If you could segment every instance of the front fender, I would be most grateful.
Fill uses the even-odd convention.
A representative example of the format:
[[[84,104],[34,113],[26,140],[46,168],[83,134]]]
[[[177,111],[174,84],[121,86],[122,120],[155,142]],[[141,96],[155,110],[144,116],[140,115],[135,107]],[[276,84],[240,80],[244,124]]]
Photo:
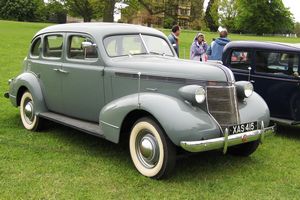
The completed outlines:
[[[140,110],[146,111],[152,115],[160,124],[172,142],[176,145],[180,145],[180,141],[209,139],[222,136],[218,125],[209,114],[198,107],[194,107],[180,99],[170,96],[154,93],[141,93],[139,98],[140,100],[140,104],[138,104],[138,94],[129,95],[113,101],[108,104],[101,110],[100,117],[100,123],[106,139],[117,143],[119,140],[121,126],[124,119],[131,111],[139,109]]]
[[[254,93],[248,98],[245,98],[244,101],[240,102],[239,103],[239,107],[240,119],[241,123],[245,123],[255,121],[264,121],[265,128],[269,126],[270,118],[270,112],[268,107],[266,103],[260,95],[259,96],[256,92],[252,92]]]
[[[10,92],[9,90],[10,95],[10,99],[12,103],[14,106],[18,106],[18,98],[22,98],[21,97],[17,95],[22,95],[19,93],[21,89],[25,88],[32,94],[33,100],[35,103],[35,113],[37,114],[41,112],[47,111],[47,110],[40,85],[37,77],[33,74],[29,72],[24,72],[17,77],[11,82],[10,87]]]

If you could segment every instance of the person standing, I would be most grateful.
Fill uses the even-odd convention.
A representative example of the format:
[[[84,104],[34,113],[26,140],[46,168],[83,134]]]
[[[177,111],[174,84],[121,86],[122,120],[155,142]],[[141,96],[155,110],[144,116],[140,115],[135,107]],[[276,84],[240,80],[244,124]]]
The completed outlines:
[[[225,45],[231,41],[227,38],[228,34],[227,29],[225,28],[219,27],[220,37],[216,39],[212,42],[210,46],[207,50],[208,59],[211,60],[222,60],[222,56],[223,50]]]
[[[195,37],[190,49],[190,59],[193,60],[201,61],[205,61],[207,60],[206,56],[206,52],[208,48],[208,46],[206,42],[205,41],[204,35],[201,33],[197,33],[196,37]]]
[[[180,26],[178,25],[174,25],[171,30],[172,31],[170,35],[169,34],[168,38],[172,45],[178,57],[179,57],[179,37],[181,30]]]

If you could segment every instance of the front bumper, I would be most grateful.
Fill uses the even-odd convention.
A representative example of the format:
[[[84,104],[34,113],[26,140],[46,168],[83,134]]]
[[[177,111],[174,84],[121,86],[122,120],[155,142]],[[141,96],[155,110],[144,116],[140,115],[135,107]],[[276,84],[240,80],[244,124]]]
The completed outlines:
[[[224,155],[227,151],[228,147],[237,145],[241,144],[258,140],[262,143],[266,135],[267,136],[274,135],[276,126],[272,126],[265,128],[264,129],[264,124],[262,120],[261,124],[261,128],[257,130],[248,132],[240,133],[241,134],[228,135],[228,129],[226,128],[224,133],[224,137],[221,137],[207,140],[195,141],[181,141],[180,143],[181,147],[187,151],[192,152],[201,152],[218,149],[223,149],[223,151]]]

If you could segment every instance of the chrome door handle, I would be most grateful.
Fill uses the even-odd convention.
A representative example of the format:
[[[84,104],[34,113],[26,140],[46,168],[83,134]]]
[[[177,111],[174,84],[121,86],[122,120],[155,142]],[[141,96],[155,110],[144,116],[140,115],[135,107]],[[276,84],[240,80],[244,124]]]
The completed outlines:
[[[63,70],[58,70],[62,73],[68,74],[70,72]]]
[[[63,73],[68,74],[69,72],[64,70],[58,69],[54,68],[56,69],[53,69],[54,71]]]

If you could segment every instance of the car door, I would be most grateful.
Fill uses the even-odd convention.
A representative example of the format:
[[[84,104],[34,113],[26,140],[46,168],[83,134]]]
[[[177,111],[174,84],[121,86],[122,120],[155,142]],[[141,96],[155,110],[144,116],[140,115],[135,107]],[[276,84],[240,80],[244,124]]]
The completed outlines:
[[[104,68],[95,45],[85,48],[83,47],[82,42],[90,42],[90,44],[95,44],[93,39],[89,35],[68,33],[66,39],[66,57],[62,67],[64,74],[62,78],[62,88],[63,110],[64,114],[73,117],[89,121],[98,122],[99,120],[99,114],[104,102],[104,93],[103,76]]]
[[[62,108],[61,89],[62,78],[60,73],[57,71],[61,70],[63,53],[63,45],[64,47],[63,38],[63,34],[46,34],[48,35],[41,36],[33,40],[31,49],[28,61],[28,67],[36,74],[39,79],[43,94],[46,105],[49,110],[55,112],[61,112]]]
[[[265,50],[256,50],[255,53],[255,68],[253,76],[250,78],[254,80],[254,87],[257,92],[264,98],[268,105],[271,113],[272,117],[288,119],[293,120],[300,120],[300,108],[299,67],[299,63],[300,59],[298,54],[290,52],[285,52]]]

